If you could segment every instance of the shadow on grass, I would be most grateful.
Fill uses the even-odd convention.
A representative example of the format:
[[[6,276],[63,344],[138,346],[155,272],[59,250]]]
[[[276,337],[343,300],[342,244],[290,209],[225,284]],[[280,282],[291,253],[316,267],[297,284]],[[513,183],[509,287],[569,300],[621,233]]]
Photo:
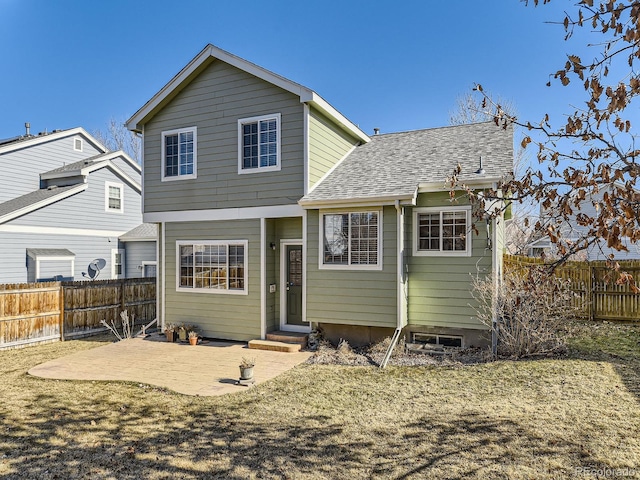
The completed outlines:
[[[210,408],[205,404],[165,413],[153,404],[136,409],[96,396],[91,402],[77,402],[71,408],[59,396],[39,395],[33,404],[41,411],[51,412],[49,418],[28,416],[20,420],[4,417],[1,443],[7,460],[16,468],[4,478],[223,478],[229,479],[260,478],[335,478],[346,476],[353,478],[420,478],[433,475],[437,479],[446,471],[446,478],[459,479],[494,471],[502,465],[523,463],[523,458],[568,455],[582,465],[600,465],[583,447],[584,437],[573,440],[543,438],[516,422],[479,413],[468,413],[450,421],[424,414],[415,423],[398,425],[396,430],[372,431],[362,435],[347,430],[330,417],[321,415],[305,416],[278,421],[244,414],[242,421],[223,408]],[[251,410],[259,400],[251,399],[233,406]],[[524,457],[518,457],[520,451],[528,452]],[[499,478],[507,478],[503,470]]]
[[[340,438],[343,432],[340,425],[328,425],[320,429],[307,428],[306,422],[326,423],[329,418],[321,416],[305,418],[298,422],[282,425],[268,419],[238,420],[228,413],[209,412],[202,408],[171,412],[161,417],[156,406],[130,411],[119,403],[99,399],[99,409],[66,406],[57,396],[39,395],[34,403],[40,411],[52,412],[49,418],[3,419],[4,430],[0,441],[6,454],[4,461],[14,463],[15,471],[3,478],[144,478],[246,478],[250,474],[263,478],[284,478],[289,470],[312,472],[326,467],[327,458],[335,465],[360,465],[363,461],[361,454],[374,446],[370,441],[336,445],[332,439]],[[149,428],[143,433],[146,418]]]
[[[611,364],[622,379],[627,390],[640,402],[640,324],[620,324],[605,322],[582,323],[582,331],[574,338],[570,340],[571,356],[575,358],[593,361],[604,361]]]

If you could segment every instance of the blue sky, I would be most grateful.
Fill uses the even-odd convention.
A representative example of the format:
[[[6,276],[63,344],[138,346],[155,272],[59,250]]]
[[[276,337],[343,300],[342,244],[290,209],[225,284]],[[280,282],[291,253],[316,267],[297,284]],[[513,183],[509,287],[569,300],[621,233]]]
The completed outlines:
[[[549,74],[565,64],[565,54],[579,50],[578,42],[565,44],[563,28],[544,21],[562,21],[562,11],[574,2],[558,1],[537,9],[514,0],[403,1],[293,0],[265,2],[225,0],[215,1],[138,1],[0,0],[0,45],[2,64],[0,79],[0,139],[23,134],[25,121],[31,122],[33,132],[81,126],[91,132],[105,128],[110,118],[126,120],[210,42],[217,46],[315,90],[368,134],[377,126],[385,133],[446,125],[457,96],[469,91],[476,82],[516,104],[520,118],[538,122],[547,111],[556,116],[570,111],[571,92],[559,86],[545,87]]]

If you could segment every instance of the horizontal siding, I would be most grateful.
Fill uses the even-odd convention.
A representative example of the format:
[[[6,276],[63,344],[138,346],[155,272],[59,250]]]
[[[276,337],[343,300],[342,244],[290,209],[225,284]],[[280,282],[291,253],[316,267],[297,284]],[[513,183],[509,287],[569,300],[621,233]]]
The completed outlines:
[[[295,203],[303,194],[303,108],[298,97],[223,62],[217,61],[211,64],[184,89],[145,126],[144,156],[145,210],[151,212],[281,205]],[[273,113],[281,113],[281,171],[238,175],[238,119]],[[197,126],[197,179],[161,182],[161,131]]]
[[[80,228],[120,231],[124,233],[142,223],[141,202],[141,195],[106,167],[91,173],[88,177],[88,186],[86,190],[77,194],[14,220],[9,224],[14,225],[21,225],[51,227]],[[106,181],[123,184],[124,192],[124,213],[105,212],[105,185]]]
[[[166,253],[166,302],[165,323],[187,323],[197,325],[204,336],[208,337],[244,341],[260,337],[261,330],[260,307],[260,219],[252,220],[209,222],[179,222],[166,224],[166,239],[165,243]],[[176,243],[180,240],[248,240],[247,265],[248,273],[247,277],[248,295],[203,293],[176,291]]]
[[[156,241],[143,241],[139,242],[125,242],[123,243],[125,251],[125,274],[126,278],[143,278],[143,269],[141,267],[143,262],[152,262],[156,261]]]
[[[334,124],[316,110],[311,108],[309,114],[309,189],[313,186],[342,158],[347,154],[352,147],[358,143],[358,140],[349,135]]]
[[[98,279],[110,279],[112,270],[111,258],[111,249],[118,249],[118,243],[114,238],[100,237],[94,237],[83,235],[47,235],[27,233],[9,233],[0,231],[0,283],[18,283],[28,281],[27,270],[27,261],[26,248],[54,248],[67,249],[75,254],[75,263],[74,280],[83,280],[82,272],[87,272],[88,264],[95,259],[100,258],[105,259],[106,265],[99,275]]]
[[[67,137],[53,140],[30,147],[0,154],[0,161],[5,167],[0,182],[0,203],[1,203],[36,190],[40,188],[40,174],[60,167],[101,153],[90,144],[79,134]],[[83,151],[79,152],[72,149],[76,138],[83,138]]]
[[[382,327],[395,327],[397,320],[397,287],[396,212],[394,207],[385,207],[383,214],[383,271],[359,270],[331,270],[319,269],[319,212],[315,210],[309,211],[308,217],[307,278],[307,320],[312,322]]]
[[[472,274],[487,275],[491,269],[491,250],[487,249],[487,239],[486,226],[483,221],[476,224],[480,234],[472,234],[472,257],[432,256],[413,256],[413,209],[407,207],[405,220],[407,241],[406,246],[408,270],[408,323],[412,325],[479,329],[484,328],[475,317],[474,300],[471,294]],[[446,192],[436,194],[421,194],[418,199],[418,206],[425,207],[451,206]],[[465,205],[461,199],[459,205]]]

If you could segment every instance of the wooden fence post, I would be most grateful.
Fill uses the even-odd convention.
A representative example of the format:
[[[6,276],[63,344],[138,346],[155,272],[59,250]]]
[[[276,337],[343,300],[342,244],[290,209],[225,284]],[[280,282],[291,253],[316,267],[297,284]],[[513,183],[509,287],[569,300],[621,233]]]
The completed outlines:
[[[60,291],[59,296],[60,321],[60,340],[65,342],[64,333],[64,325],[65,317],[64,319],[65,307],[65,301],[64,288],[61,282],[59,286]]]

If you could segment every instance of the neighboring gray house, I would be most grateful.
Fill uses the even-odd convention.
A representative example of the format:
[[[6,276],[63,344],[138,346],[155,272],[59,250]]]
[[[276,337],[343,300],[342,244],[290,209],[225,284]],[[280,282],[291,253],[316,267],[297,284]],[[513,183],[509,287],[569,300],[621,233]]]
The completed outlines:
[[[319,325],[330,339],[344,338],[359,343],[402,332],[412,341],[454,346],[478,345],[488,329],[476,319],[470,292],[473,274],[500,276],[504,238],[503,216],[475,223],[479,234],[473,234],[473,210],[461,188],[452,202],[446,179],[460,164],[460,182],[478,190],[490,188],[513,170],[513,130],[498,128],[492,122],[369,136],[315,92],[210,44],[126,122],[129,129],[143,134],[143,221],[158,224],[157,307],[160,325],[181,322],[198,325],[204,336],[237,340],[263,339],[272,330],[306,332]]]
[[[579,213],[592,218],[597,216],[598,205],[603,204],[603,196],[608,189],[602,187],[598,193],[590,195],[580,202],[580,210],[575,210],[568,220],[554,221],[541,205],[540,210],[540,221],[544,224],[551,221],[555,228],[561,231],[563,240],[574,242],[580,238],[584,228],[579,225],[576,218]],[[612,254],[617,261],[640,259],[640,243],[633,243],[624,237],[621,242],[627,247],[627,251],[615,249],[607,246],[606,240],[600,239],[587,249],[578,253],[574,259],[590,261],[607,260]],[[539,257],[543,254],[549,258],[556,257],[556,246],[550,240],[548,236],[544,236],[527,245],[528,256]]]
[[[31,135],[28,130],[24,135],[0,141],[0,161],[4,166],[0,182],[0,283],[18,283],[59,279],[83,280],[92,278],[107,279],[124,277],[126,268],[125,247],[119,241],[119,237],[141,223],[141,167],[122,151],[111,152],[81,127]]]
[[[124,246],[126,262],[126,268],[125,272],[126,278],[156,277],[157,239],[158,233],[157,224],[143,223],[123,235],[120,236],[120,241]]]

